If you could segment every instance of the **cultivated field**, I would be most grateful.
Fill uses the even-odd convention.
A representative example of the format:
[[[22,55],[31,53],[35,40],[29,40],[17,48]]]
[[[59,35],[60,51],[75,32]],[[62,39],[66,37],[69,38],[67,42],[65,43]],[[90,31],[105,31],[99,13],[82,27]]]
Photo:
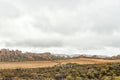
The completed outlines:
[[[17,62],[0,62],[0,69],[9,69],[24,68],[32,68],[47,67],[51,67],[55,65],[62,64],[72,63],[85,64],[94,64],[105,63],[116,62],[120,62],[120,60],[111,60],[97,59],[82,58],[77,58],[79,59],[72,59],[64,60],[50,61],[31,61]]]

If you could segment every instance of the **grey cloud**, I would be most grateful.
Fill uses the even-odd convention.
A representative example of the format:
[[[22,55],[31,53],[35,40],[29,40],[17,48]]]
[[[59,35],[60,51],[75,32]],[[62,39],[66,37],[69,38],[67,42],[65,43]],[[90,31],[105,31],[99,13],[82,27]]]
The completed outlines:
[[[72,35],[72,36],[67,37],[64,41],[65,45],[78,48],[78,49],[82,49],[86,48],[88,49],[101,48],[99,49],[106,47],[118,47],[116,48],[120,47],[120,43],[119,45],[120,41],[120,35],[118,34],[102,34],[94,32],[86,32],[82,33],[80,35],[80,33]]]
[[[120,29],[120,27],[115,24],[111,23],[113,22],[110,23],[106,21],[105,22],[103,21],[101,22],[100,22],[96,24],[95,25],[92,29],[91,27],[92,31],[95,31],[99,33],[111,34],[115,32],[115,31],[119,31]],[[95,26],[96,26],[96,27],[95,28]]]
[[[11,18],[16,17],[20,15],[19,12],[19,10],[15,7],[17,6],[13,6],[15,5],[8,3],[10,2],[6,2],[2,0],[0,2],[0,17],[3,18],[1,17],[8,18],[8,17]]]
[[[47,12],[45,11],[41,12],[41,13],[45,13],[45,15],[43,14],[42,17],[40,16],[36,18],[36,23],[33,25],[40,29],[44,31],[53,32],[57,32],[61,34],[72,34],[76,32],[82,32],[89,30],[102,33],[106,33],[111,34],[115,31],[119,31],[119,25],[120,25],[118,21],[119,21],[118,17],[119,17],[118,13],[120,12],[118,9],[120,6],[115,3],[111,4],[112,3],[104,3],[103,7],[96,5],[100,3],[102,6],[101,2],[107,2],[105,1],[90,1],[88,2],[87,0],[82,2],[83,5],[79,6],[82,3],[78,2],[80,4],[75,4],[78,6],[76,7],[73,6],[73,8],[76,10],[71,9],[71,10],[68,9],[64,10],[64,8],[59,9],[55,11],[54,10],[50,10],[50,8],[48,8]],[[110,9],[113,8],[113,10]],[[58,12],[61,11],[60,13]],[[110,2],[112,2],[111,0]],[[97,9],[98,7],[98,11]],[[117,12],[117,16],[116,14]],[[73,4],[74,6],[74,3]]]
[[[63,45],[62,41],[57,40],[53,39],[53,40],[48,39],[44,40],[46,39],[42,40],[37,40],[39,39],[35,40],[31,40],[17,41],[5,41],[5,46],[8,47],[16,47],[14,46],[18,47],[20,46],[23,47],[62,47]]]

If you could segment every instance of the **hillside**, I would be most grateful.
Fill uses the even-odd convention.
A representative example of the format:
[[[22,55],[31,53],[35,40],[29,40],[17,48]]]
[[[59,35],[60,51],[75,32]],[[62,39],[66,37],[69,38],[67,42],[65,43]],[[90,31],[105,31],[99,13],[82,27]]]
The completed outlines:
[[[0,55],[0,61],[3,62],[10,61],[8,62],[13,62],[16,61],[14,62],[19,61],[30,61],[43,60],[50,60],[53,56],[47,53],[41,54],[30,54],[27,53],[23,54],[10,54]]]
[[[65,59],[65,57],[63,56],[59,56],[53,55],[49,52],[41,53],[37,53],[27,52],[23,53],[22,51],[18,50],[13,50],[5,49],[1,49],[0,52],[0,62],[13,62],[26,61],[41,61],[45,60],[43,61],[48,60],[52,60],[61,59]]]

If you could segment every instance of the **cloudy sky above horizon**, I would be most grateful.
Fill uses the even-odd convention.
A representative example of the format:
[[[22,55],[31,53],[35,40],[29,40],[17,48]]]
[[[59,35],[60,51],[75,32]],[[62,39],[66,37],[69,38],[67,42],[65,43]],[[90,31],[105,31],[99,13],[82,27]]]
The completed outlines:
[[[0,48],[20,49],[24,51],[41,52],[48,52],[60,54],[88,54],[109,55],[107,56],[112,55],[120,54],[120,4],[120,0],[0,0]]]

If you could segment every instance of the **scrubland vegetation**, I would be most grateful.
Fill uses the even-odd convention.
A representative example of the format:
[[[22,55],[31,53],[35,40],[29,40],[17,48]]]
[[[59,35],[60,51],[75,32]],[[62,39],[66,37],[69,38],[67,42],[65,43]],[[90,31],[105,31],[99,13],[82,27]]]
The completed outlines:
[[[82,65],[74,63],[67,63],[69,64],[62,65],[58,65],[53,67],[41,68],[36,68],[24,69],[18,68],[20,69],[10,69],[0,70],[0,80],[120,80],[120,63],[112,63],[96,64],[86,64]]]

